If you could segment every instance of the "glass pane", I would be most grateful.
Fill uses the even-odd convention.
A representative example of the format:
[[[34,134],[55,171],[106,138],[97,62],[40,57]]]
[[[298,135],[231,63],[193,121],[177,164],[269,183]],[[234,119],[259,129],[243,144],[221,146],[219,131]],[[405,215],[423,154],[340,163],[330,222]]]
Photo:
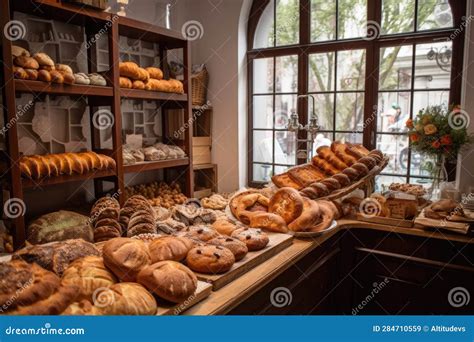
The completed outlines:
[[[449,88],[450,86],[451,68],[452,42],[441,42],[439,43],[416,45],[415,76],[415,89],[420,89]]]
[[[448,108],[449,100],[449,91],[416,91],[414,95],[413,115],[415,115],[421,110],[429,106],[440,105],[444,105]]]
[[[411,96],[409,92],[380,92],[379,96],[377,112],[377,132],[384,132],[397,133],[406,131],[406,122],[410,116],[410,102]]]
[[[253,96],[253,127],[261,129],[273,129],[273,96]]]
[[[292,112],[297,110],[297,95],[275,95],[275,129],[287,129],[288,120]]]
[[[364,105],[364,93],[338,93],[336,99],[336,130],[341,131],[363,131]]]
[[[392,34],[408,32],[414,32],[415,4],[415,0],[383,0],[382,9],[382,34]]]
[[[285,166],[275,165],[275,174],[281,174],[287,171],[290,167],[291,166]]]
[[[397,135],[377,134],[377,148],[382,151],[390,157],[389,163],[383,171],[387,173],[404,174],[408,173],[407,172],[407,165],[409,149],[408,141],[408,137],[404,135]]]
[[[448,0],[418,0],[418,30],[429,30],[453,27],[453,20],[451,8],[449,4]]]
[[[334,53],[322,53],[320,54],[311,54],[309,57],[309,92],[332,91],[334,90],[335,67],[334,64]]]
[[[344,39],[361,37],[365,37],[367,33],[367,0],[338,0],[338,39]]]
[[[273,149],[273,131],[255,131],[254,129],[253,136],[253,161],[255,162],[272,163]]]
[[[410,169],[411,176],[420,176],[431,177],[432,173],[431,171],[435,165],[435,161],[433,158],[426,155],[420,155],[419,153],[412,151]]]
[[[365,86],[365,66],[366,58],[365,50],[348,50],[346,51],[341,51],[337,53],[337,90],[363,90]]]
[[[427,191],[428,194],[431,187],[433,182],[431,179],[412,177],[410,177],[410,179],[409,183],[412,184],[422,185]]]
[[[330,146],[333,140],[333,134],[330,132],[318,132],[314,140],[313,149],[313,155],[316,155],[316,151],[319,147],[324,146]]]
[[[277,0],[276,15],[276,45],[278,46],[295,44],[299,43],[299,0]]]
[[[335,39],[336,25],[336,1],[320,0],[311,0],[311,42],[333,40]]]
[[[333,118],[334,108],[334,95],[332,92],[327,94],[312,94],[315,98],[315,111],[318,118],[318,122],[321,130],[334,130],[334,122]],[[311,105],[312,102],[310,100],[308,108],[308,114],[310,115],[312,110]]]
[[[275,134],[275,163],[284,164],[295,164],[295,157],[296,141],[294,132],[282,131],[276,131]]]
[[[298,58],[295,54],[290,56],[276,57],[275,84],[275,92],[279,93],[282,92],[297,92],[297,88],[298,82],[297,80],[298,76]]]
[[[375,191],[378,192],[388,190],[388,187],[393,183],[404,183],[408,182],[406,177],[393,176],[385,175],[381,175],[376,177],[376,184]]]
[[[273,173],[272,169],[272,165],[260,164],[253,164],[253,181],[260,182],[269,182]]]
[[[273,72],[274,58],[265,58],[263,59],[255,59],[253,62],[253,93],[269,93],[273,92]]]
[[[380,58],[379,85],[379,89],[384,90],[407,89],[411,89],[412,74],[413,46],[398,46],[381,49]]]
[[[265,48],[274,46],[274,0],[271,0],[263,12],[256,29],[254,40],[254,48]]]
[[[339,141],[346,143],[357,143],[362,144],[363,140],[363,134],[361,133],[336,133],[336,140]]]

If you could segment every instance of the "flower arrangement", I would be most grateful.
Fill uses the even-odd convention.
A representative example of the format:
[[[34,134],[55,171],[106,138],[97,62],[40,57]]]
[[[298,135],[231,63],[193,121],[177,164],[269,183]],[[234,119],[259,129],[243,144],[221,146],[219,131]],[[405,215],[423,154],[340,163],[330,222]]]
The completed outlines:
[[[407,120],[406,125],[412,149],[416,151],[438,157],[442,157],[447,160],[457,158],[457,155],[461,148],[472,140],[467,131],[467,127],[469,124],[469,115],[458,106],[453,106],[449,109],[445,106],[432,106],[422,110],[412,119]]]

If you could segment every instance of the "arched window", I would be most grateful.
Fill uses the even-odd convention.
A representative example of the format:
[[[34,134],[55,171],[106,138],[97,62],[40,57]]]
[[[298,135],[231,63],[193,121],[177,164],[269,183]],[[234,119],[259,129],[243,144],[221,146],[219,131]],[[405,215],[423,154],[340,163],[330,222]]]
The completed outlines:
[[[306,132],[300,129],[298,138],[286,128],[291,112],[298,113],[301,125],[307,124],[312,102],[297,96],[312,94],[316,99],[315,111],[319,120],[320,130],[314,141],[314,149],[335,140],[363,143],[368,148],[380,148],[391,157],[391,162],[377,180],[378,184],[397,182],[429,182],[428,160],[422,160],[418,154],[411,153],[405,127],[406,120],[428,105],[460,103],[464,36],[466,27],[465,17],[466,0],[254,0],[250,15],[248,28],[249,98],[249,184],[255,186],[269,181],[272,175],[283,172],[290,166],[306,162]]]

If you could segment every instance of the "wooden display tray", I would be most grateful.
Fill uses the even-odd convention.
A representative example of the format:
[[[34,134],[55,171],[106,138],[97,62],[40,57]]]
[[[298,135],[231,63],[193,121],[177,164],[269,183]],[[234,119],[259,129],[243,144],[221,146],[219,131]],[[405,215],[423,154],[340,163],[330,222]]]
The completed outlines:
[[[182,303],[179,304],[171,303],[166,304],[158,300],[158,307],[156,315],[160,316],[165,315],[179,315],[191,307],[205,299],[211,294],[212,290],[212,285],[206,282],[198,281],[197,289],[195,293]]]
[[[276,233],[267,233],[269,237],[269,244],[262,250],[248,253],[243,259],[235,263],[229,271],[223,274],[212,275],[199,273],[195,272],[199,280],[205,281],[212,284],[213,290],[215,291],[221,288],[247,272],[255,267],[259,265],[288,247],[292,244],[293,237],[292,235]]]
[[[128,165],[124,165],[124,173],[137,173],[147,171],[162,169],[174,167],[181,166],[189,165],[189,160],[188,156],[183,158],[169,159],[164,160],[140,162],[133,164]]]
[[[414,226],[415,220],[413,219],[411,220],[394,218],[386,217],[381,217],[377,216],[373,217],[367,217],[359,213],[357,213],[355,219],[359,221],[367,222],[371,223],[375,223],[392,226],[398,227],[411,228]]]
[[[446,220],[441,220],[426,218],[423,210],[415,220],[414,223],[419,226],[423,228],[431,228],[444,229],[449,231],[458,233],[463,234],[467,234],[470,229],[470,224],[463,222],[457,222]]]

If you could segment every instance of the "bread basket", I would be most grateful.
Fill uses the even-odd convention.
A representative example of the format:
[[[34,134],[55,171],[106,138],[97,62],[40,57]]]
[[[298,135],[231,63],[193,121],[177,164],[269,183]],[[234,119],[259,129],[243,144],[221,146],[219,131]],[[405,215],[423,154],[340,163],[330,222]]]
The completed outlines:
[[[203,106],[207,101],[207,88],[209,79],[209,75],[206,68],[204,66],[200,72],[194,73],[191,77],[192,105]]]

